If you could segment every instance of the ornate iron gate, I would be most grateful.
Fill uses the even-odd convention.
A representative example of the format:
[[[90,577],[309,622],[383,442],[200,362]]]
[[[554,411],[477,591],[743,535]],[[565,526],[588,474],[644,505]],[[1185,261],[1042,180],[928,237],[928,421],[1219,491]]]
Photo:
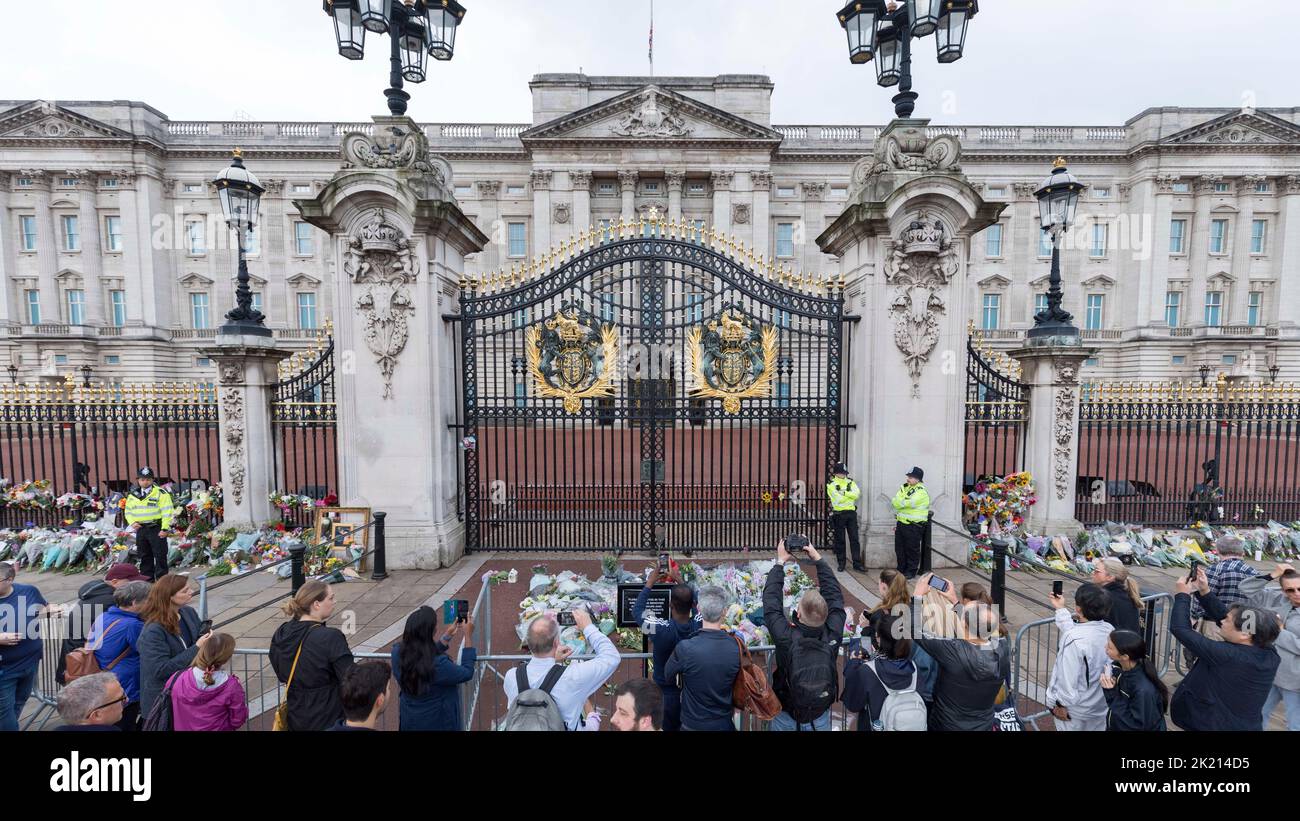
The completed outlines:
[[[459,314],[464,381],[463,428],[465,514],[467,549],[648,550],[768,549],[783,535],[798,530],[825,544],[827,512],[823,484],[840,453],[843,285],[776,269],[710,229],[653,219],[592,229],[529,265],[462,284]]]
[[[330,492],[338,489],[337,446],[337,427],[333,327],[328,321],[317,342],[311,349],[297,353],[281,364],[271,409],[272,426],[275,440],[273,449],[277,490],[322,499]],[[295,509],[285,515],[294,525],[311,526],[311,512]]]
[[[1028,409],[1028,386],[1018,380],[1018,364],[1010,358],[986,348],[982,336],[971,326],[968,338],[967,353],[966,410],[963,491],[968,492],[982,476],[1002,476],[1025,469],[1025,438],[1024,431]]]

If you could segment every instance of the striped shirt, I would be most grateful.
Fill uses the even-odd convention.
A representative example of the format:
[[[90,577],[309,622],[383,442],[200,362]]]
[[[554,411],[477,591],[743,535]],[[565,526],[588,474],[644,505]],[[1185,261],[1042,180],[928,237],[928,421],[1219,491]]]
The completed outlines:
[[[1210,591],[1226,609],[1235,604],[1246,604],[1248,597],[1239,592],[1239,586],[1242,581],[1257,575],[1256,571],[1242,559],[1234,557],[1222,560],[1207,569],[1206,574]],[[1204,618],[1204,610],[1193,596],[1192,609],[1193,618]]]

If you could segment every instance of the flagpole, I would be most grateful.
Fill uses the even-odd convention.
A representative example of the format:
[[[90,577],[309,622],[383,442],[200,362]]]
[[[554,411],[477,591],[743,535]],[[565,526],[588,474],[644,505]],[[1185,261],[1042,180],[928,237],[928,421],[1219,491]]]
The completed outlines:
[[[651,0],[650,5],[651,6],[649,44],[649,62],[650,76],[654,77],[653,56],[653,33],[654,11],[654,0]]]

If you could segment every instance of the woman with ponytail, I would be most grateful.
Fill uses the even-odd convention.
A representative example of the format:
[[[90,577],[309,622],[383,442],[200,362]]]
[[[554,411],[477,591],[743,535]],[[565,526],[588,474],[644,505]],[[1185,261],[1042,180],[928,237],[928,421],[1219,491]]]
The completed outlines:
[[[192,668],[179,673],[172,687],[173,727],[179,731],[231,731],[239,729],[247,721],[248,711],[244,690],[237,677],[223,670],[233,656],[236,644],[235,640],[230,634],[214,633],[196,655]]]
[[[1110,611],[1106,619],[1116,630],[1125,630],[1140,634],[1141,630],[1139,615],[1143,609],[1140,589],[1135,579],[1131,576],[1127,567],[1119,560],[1113,557],[1098,560],[1094,565],[1092,573],[1092,580],[1106,591],[1111,600]]]
[[[1147,654],[1145,641],[1139,633],[1129,630],[1117,629],[1110,633],[1106,647],[1106,654],[1116,664],[1101,677],[1101,684],[1108,707],[1106,729],[1110,731],[1163,731],[1167,729],[1164,715],[1168,707],[1170,695]],[[1113,676],[1117,668],[1119,677]]]
[[[355,663],[343,632],[324,624],[334,611],[335,599],[332,587],[321,580],[309,580],[281,607],[289,620],[276,630],[269,649],[269,660],[280,682],[287,685],[283,697],[287,708],[285,718],[287,729],[297,731],[327,730],[345,719],[340,689],[343,677]]]

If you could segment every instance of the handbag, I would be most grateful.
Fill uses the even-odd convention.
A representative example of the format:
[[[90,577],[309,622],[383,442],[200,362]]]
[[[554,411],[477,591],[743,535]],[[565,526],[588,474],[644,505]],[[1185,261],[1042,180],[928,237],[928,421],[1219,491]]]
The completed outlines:
[[[1004,682],[1000,695],[1001,708],[995,710],[993,731],[1014,732],[1024,731],[1024,727],[1016,709],[1014,696]]]
[[[177,678],[183,673],[187,672],[191,668],[186,669],[173,674],[168,680],[163,691],[155,701],[143,725],[143,730],[149,732],[171,732],[174,727],[174,713],[171,695],[173,686]]]
[[[128,642],[127,647],[106,667],[101,670],[94,654],[96,648],[85,646],[76,649],[68,653],[65,658],[65,670],[64,683],[70,683],[79,678],[99,673],[111,671],[133,649]],[[108,626],[99,638],[99,647],[102,648],[103,642],[107,635],[123,619],[117,619]]]
[[[287,719],[288,706],[287,698],[294,676],[303,645],[310,632],[310,627],[303,637],[297,649],[288,679],[285,686],[284,699],[274,712],[272,731],[280,732],[289,730]]]
[[[743,640],[733,633],[740,650],[740,668],[733,686],[733,705],[743,711],[751,712],[763,721],[770,721],[783,711],[780,702],[770,685],[763,669],[753,662],[747,647]]]

